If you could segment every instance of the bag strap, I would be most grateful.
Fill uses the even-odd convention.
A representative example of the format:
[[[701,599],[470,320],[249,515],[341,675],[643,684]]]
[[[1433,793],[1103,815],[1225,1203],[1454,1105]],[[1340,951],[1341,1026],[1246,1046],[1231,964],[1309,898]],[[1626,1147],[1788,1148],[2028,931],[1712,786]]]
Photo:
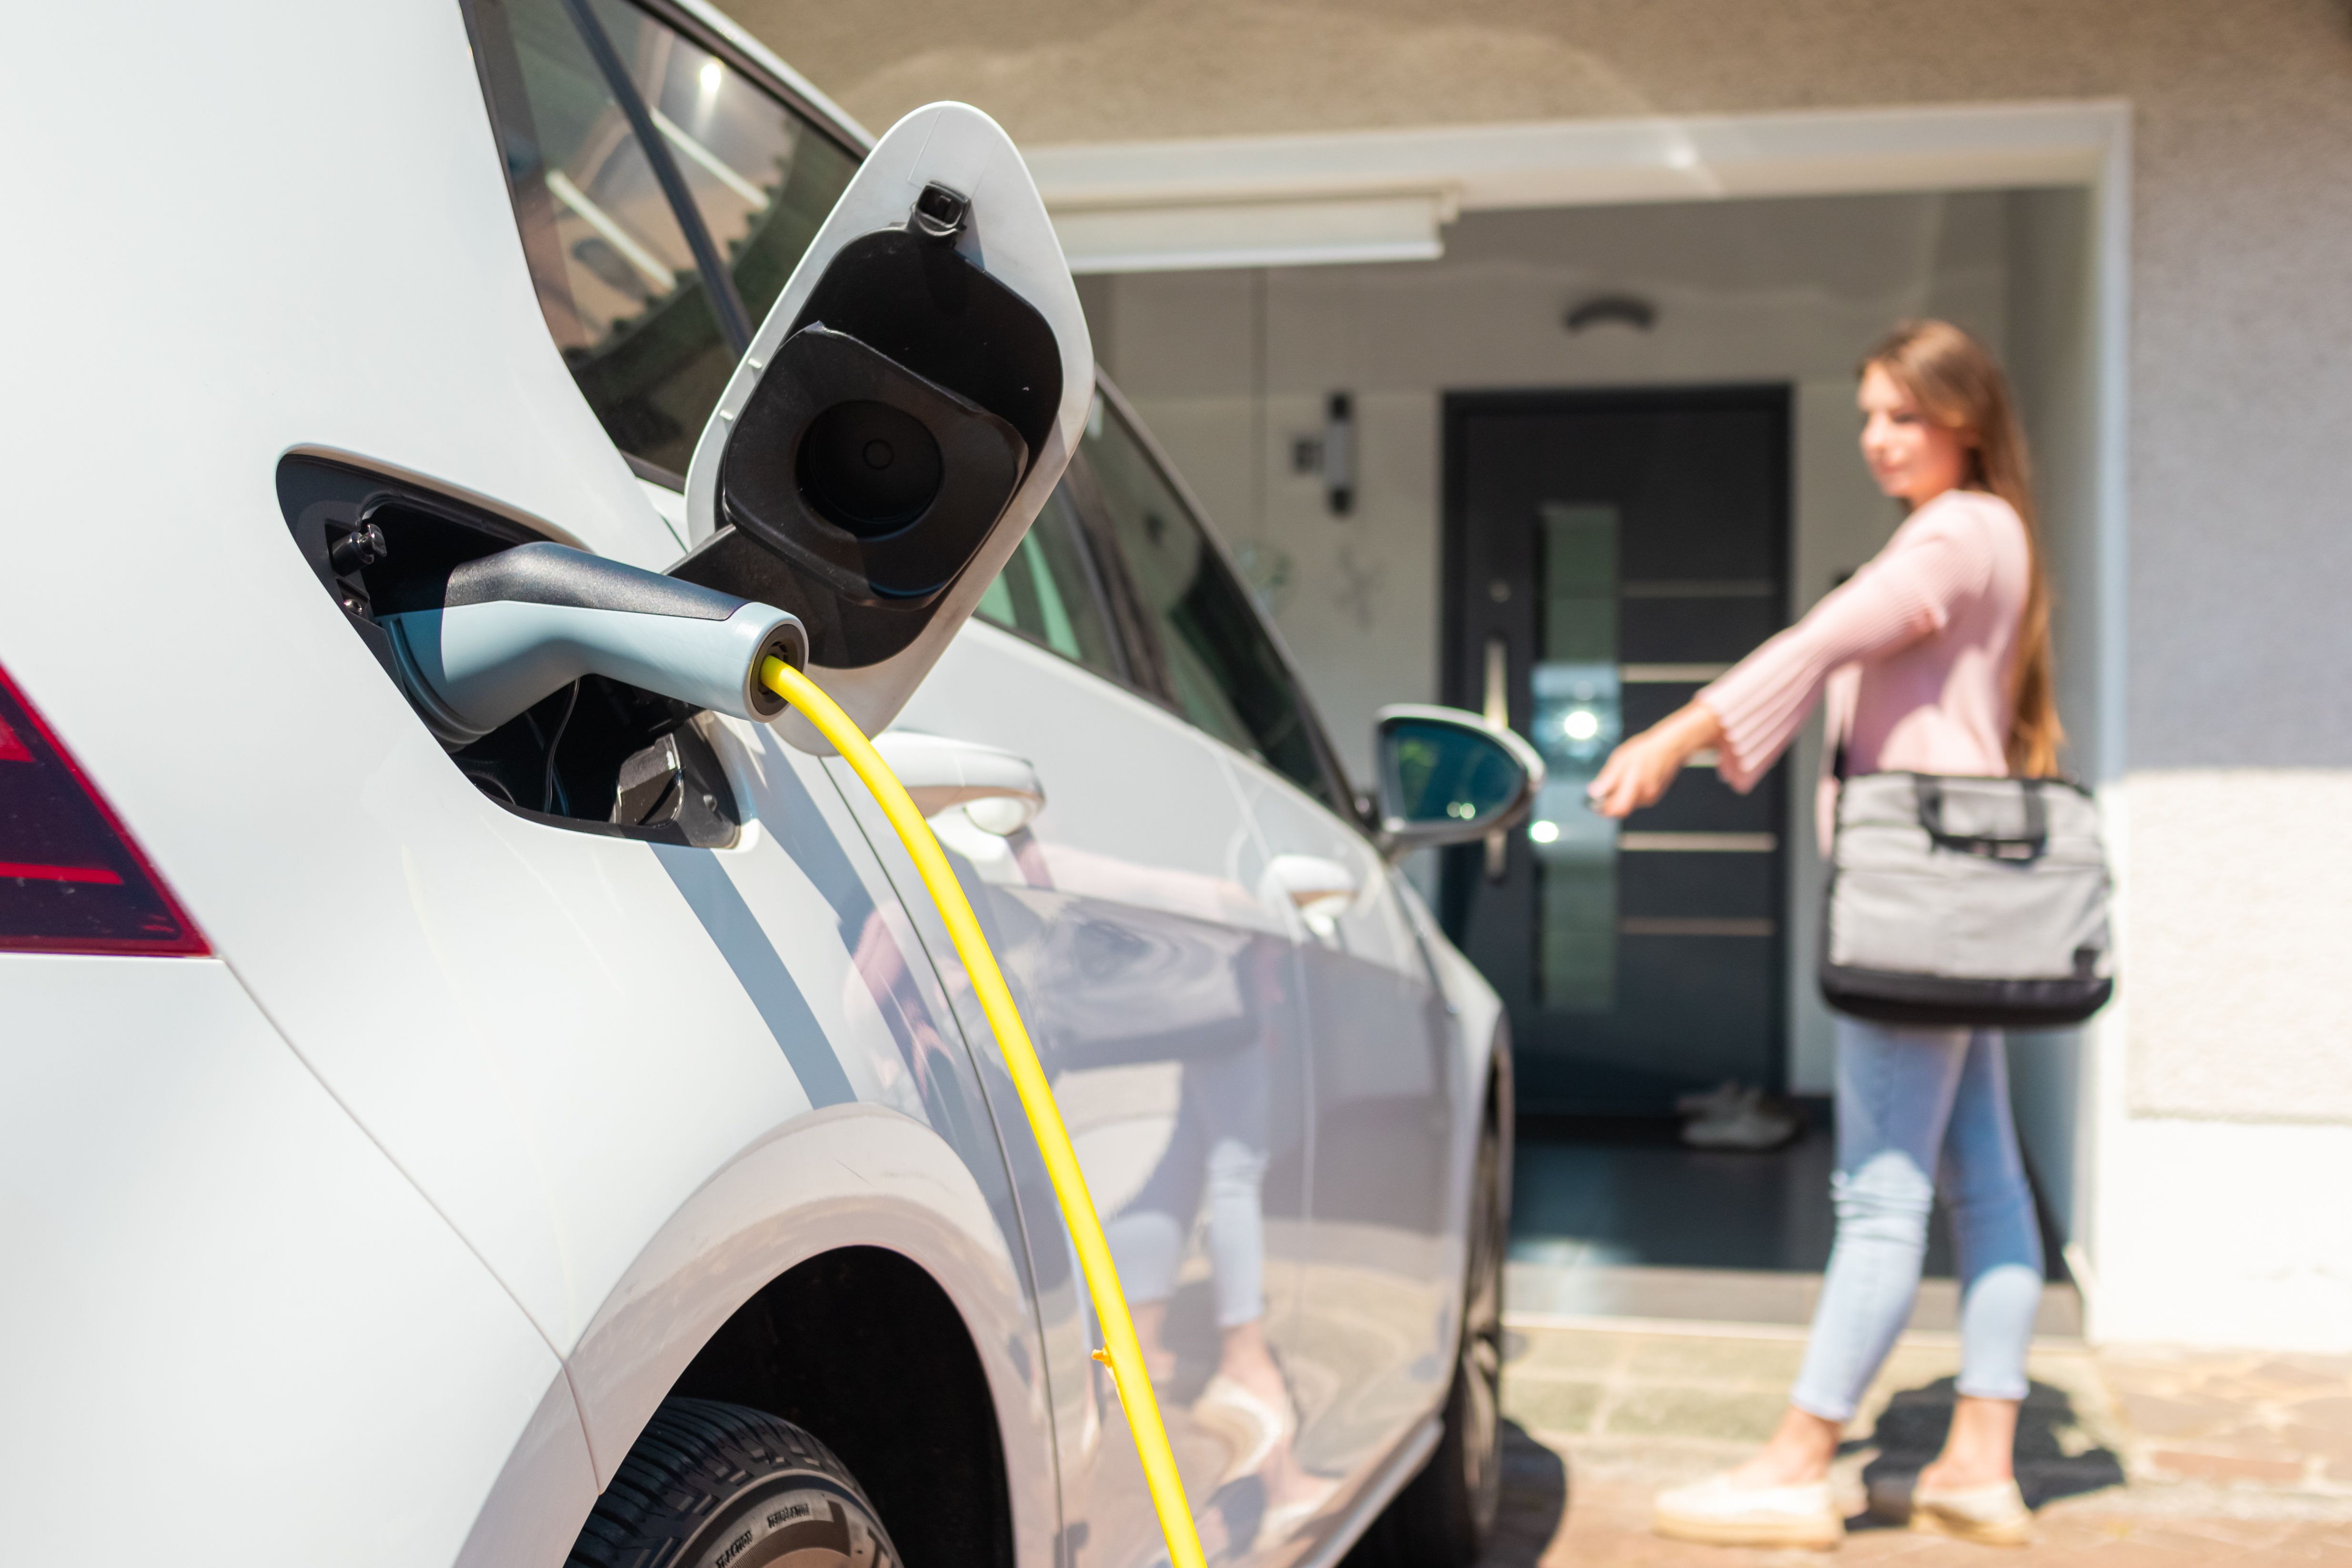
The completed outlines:
[[[1943,781],[1935,775],[1914,774],[1919,823],[1937,847],[2000,860],[2025,861],[2038,858],[2046,851],[2048,841],[2048,810],[2042,791],[2042,781],[2036,779],[2013,780],[2021,789],[2025,814],[2025,829],[2022,836],[1953,834],[1946,830],[1943,820],[1945,795]]]

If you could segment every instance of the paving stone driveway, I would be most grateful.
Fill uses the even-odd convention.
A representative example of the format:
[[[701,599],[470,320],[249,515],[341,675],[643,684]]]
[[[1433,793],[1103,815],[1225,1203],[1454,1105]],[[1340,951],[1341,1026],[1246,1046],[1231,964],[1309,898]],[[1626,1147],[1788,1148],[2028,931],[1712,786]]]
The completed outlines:
[[[2352,1360],[2108,1350],[2062,1342],[2036,1346],[2020,1440],[2020,1480],[2039,1510],[2040,1542],[2011,1554],[1871,1525],[1860,1517],[1865,1476],[1917,1468],[1938,1447],[1949,1415],[1957,1350],[1949,1335],[1912,1334],[1898,1347],[1855,1420],[1836,1474],[1853,1517],[1844,1556],[1867,1561],[1899,1558],[1924,1568],[1944,1563],[2094,1564],[2352,1563]],[[1507,1459],[1505,1514],[1489,1568],[1613,1568],[1616,1564],[1705,1565],[1819,1562],[1812,1553],[1728,1551],[1664,1541],[1648,1532],[1649,1501],[1655,1489],[1728,1466],[1764,1436],[1777,1418],[1803,1346],[1796,1331],[1654,1323],[1549,1321],[1521,1317],[1512,1321],[1504,1405],[1513,1428]]]

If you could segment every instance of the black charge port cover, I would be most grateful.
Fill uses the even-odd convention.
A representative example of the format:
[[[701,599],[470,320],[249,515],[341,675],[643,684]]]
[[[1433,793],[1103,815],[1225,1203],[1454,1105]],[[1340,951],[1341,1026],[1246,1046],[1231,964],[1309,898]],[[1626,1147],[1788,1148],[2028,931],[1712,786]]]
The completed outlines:
[[[887,357],[857,338],[813,321],[787,338],[744,405],[724,452],[719,485],[720,520],[744,531],[847,601],[913,607],[935,596],[962,571],[984,541],[1026,471],[1030,447],[1012,423]]]

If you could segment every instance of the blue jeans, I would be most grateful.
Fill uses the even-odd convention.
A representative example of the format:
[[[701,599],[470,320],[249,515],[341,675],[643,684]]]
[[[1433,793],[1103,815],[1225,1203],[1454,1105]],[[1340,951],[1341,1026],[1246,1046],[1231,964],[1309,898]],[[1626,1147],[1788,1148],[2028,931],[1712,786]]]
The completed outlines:
[[[1996,1030],[1898,1028],[1839,1017],[1836,1096],[1838,1168],[1832,1179],[1837,1234],[1792,1404],[1824,1419],[1846,1422],[1909,1318],[1920,1276],[1937,1171],[1952,1219],[1961,1282],[1959,1394],[1978,1397],[2021,1400],[2027,1392],[2025,1363],[2044,1274],[2038,1225],[2010,1112],[2002,1036]]]
[[[1170,1146],[1144,1186],[1104,1228],[1129,1300],[1139,1303],[1165,1301],[1172,1295],[1205,1187],[1208,1238],[1218,1328],[1233,1329],[1265,1316],[1262,1188],[1268,1163],[1268,1068],[1265,1045],[1254,1041],[1224,1054],[1185,1061],[1180,1106]]]

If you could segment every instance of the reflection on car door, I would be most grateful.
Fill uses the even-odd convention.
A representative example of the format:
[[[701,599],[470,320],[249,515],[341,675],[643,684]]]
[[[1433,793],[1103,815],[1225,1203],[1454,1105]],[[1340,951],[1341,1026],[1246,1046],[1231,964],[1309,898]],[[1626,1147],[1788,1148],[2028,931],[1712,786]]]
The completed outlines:
[[[1226,743],[1225,759],[1265,856],[1267,900],[1283,910],[1292,936],[1289,963],[1308,1037],[1311,1233],[1300,1327],[1284,1366],[1298,1426],[1294,1450],[1300,1503],[1318,1487],[1331,1503],[1311,1517],[1318,1529],[1331,1528],[1349,1492],[1444,1393],[1453,1273],[1444,1264],[1445,1150],[1451,1113],[1444,1022],[1430,973],[1379,855],[1341,815],[1352,804],[1294,675],[1197,513],[1115,405],[1108,406],[1087,445],[1088,468],[1167,672],[1167,690],[1196,725]]]
[[[1292,875],[1304,903],[1297,961],[1312,1041],[1311,1237],[1298,1375],[1306,1413],[1301,1452],[1318,1467],[1354,1473],[1381,1457],[1445,1394],[1456,1276],[1447,1261],[1447,1144],[1454,1090],[1444,1009],[1384,863],[1360,833],[1289,783],[1263,770],[1244,769],[1244,795],[1278,869],[1309,862]],[[1313,875],[1326,865],[1345,876]]]
[[[1053,1083],[1109,1240],[1206,1540],[1237,1562],[1287,1532],[1269,1507],[1287,1450],[1278,1386],[1260,1392],[1261,1374],[1291,1355],[1304,1213],[1306,1088],[1286,923],[1264,898],[1265,860],[1215,745],[1127,684],[1126,662],[1066,483],[980,607],[984,623],[966,628],[892,728],[1013,752],[1033,765],[1046,804],[1024,828],[999,837],[951,805],[933,820],[968,881]],[[1107,1374],[1088,1358],[1097,1343],[1051,1193],[1025,1134],[1009,1133],[1046,1328],[1062,1450],[1066,1529],[1084,1529],[1087,1563],[1147,1563],[1161,1551],[1137,1460]],[[1001,1124],[1020,1126],[1018,1104],[1002,1079],[992,1086]],[[932,949],[943,971],[955,966],[935,927]],[[990,1032],[967,1005],[967,1032],[985,1043]]]

